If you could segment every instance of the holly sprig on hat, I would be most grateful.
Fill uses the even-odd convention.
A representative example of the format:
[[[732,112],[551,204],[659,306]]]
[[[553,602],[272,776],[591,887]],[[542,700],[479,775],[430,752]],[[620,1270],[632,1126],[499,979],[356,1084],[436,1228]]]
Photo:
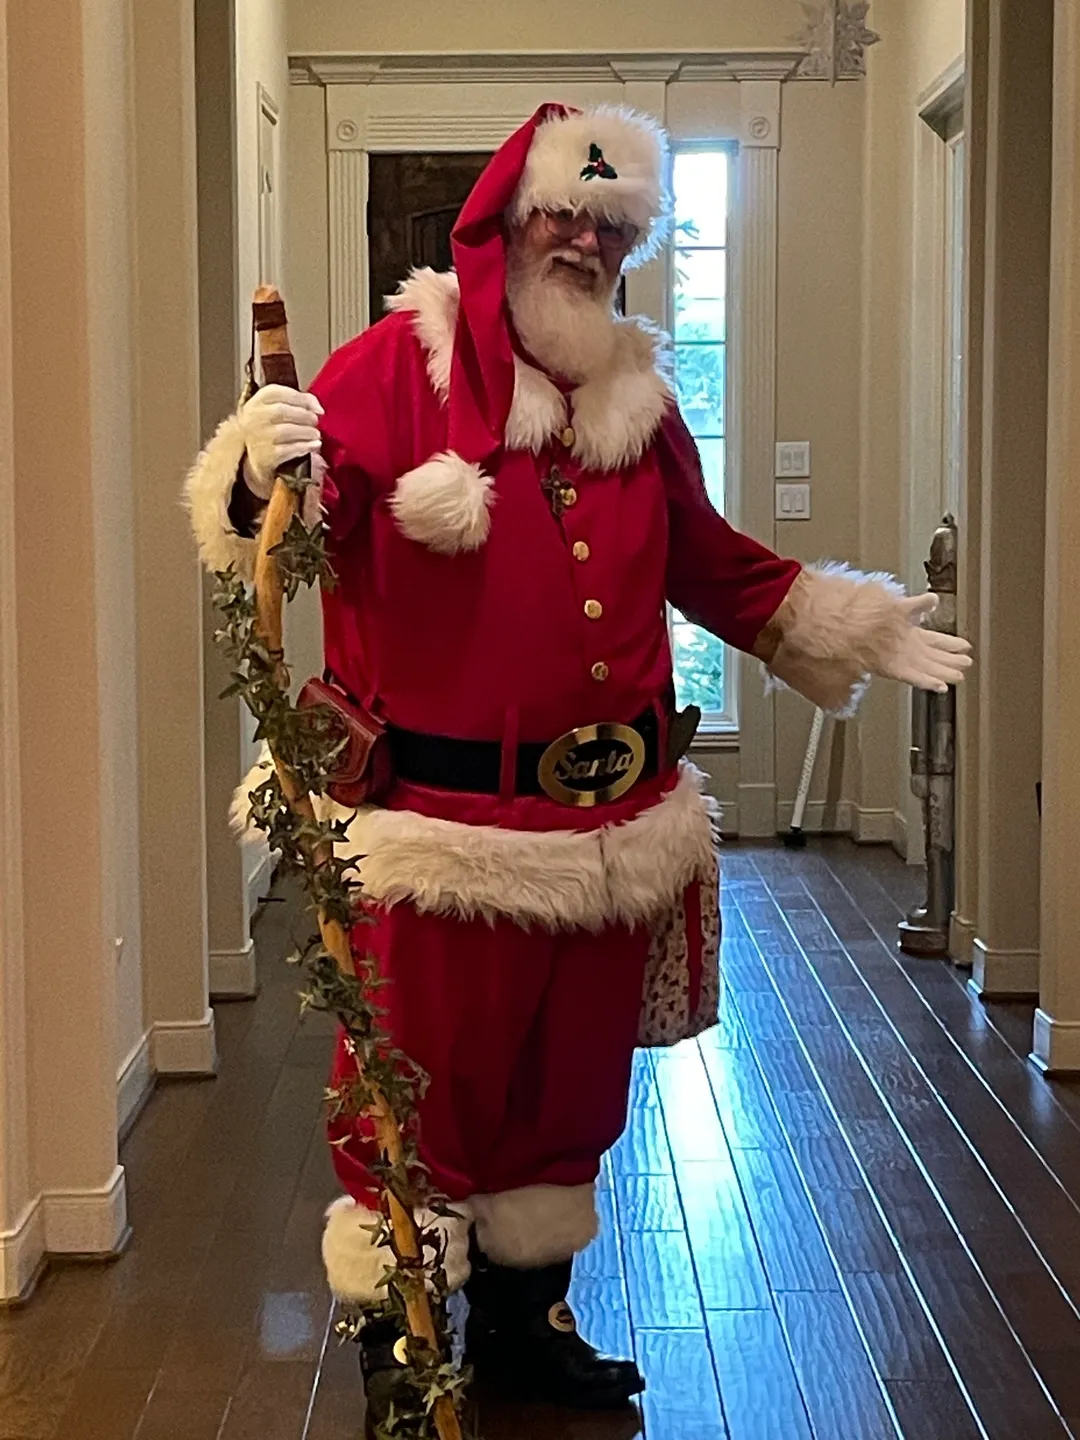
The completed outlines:
[[[607,162],[599,145],[591,143],[589,154],[589,160],[580,173],[580,179],[585,180],[599,178],[610,180],[618,179],[618,175],[614,167]]]

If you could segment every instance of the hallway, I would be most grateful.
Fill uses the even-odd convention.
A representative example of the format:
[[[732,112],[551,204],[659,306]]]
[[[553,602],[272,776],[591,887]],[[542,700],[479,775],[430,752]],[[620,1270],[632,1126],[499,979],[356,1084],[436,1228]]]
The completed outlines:
[[[1080,1254],[1075,1243],[1080,1199],[1080,1089],[1042,1081],[1025,1060],[1030,1010],[978,1005],[951,968],[898,956],[894,928],[919,882],[891,853],[828,840],[799,855],[774,847],[731,846],[725,852],[724,1024],[697,1046],[640,1059],[632,1121],[605,1174],[604,1233],[580,1270],[575,1301],[587,1335],[621,1352],[633,1343],[651,1382],[642,1417],[647,1440],[878,1440],[898,1433],[908,1440],[1034,1440],[1080,1432]],[[257,924],[262,990],[257,1003],[218,1007],[221,1072],[215,1083],[162,1084],[124,1147],[135,1241],[115,1267],[55,1269],[27,1308],[0,1314],[0,1440],[346,1440],[360,1429],[355,1357],[331,1339],[316,1236],[333,1184],[318,1121],[328,1037],[322,1020],[298,1025],[295,974],[279,961],[289,946],[287,906],[269,905]],[[484,1440],[611,1440],[636,1433],[634,1421],[484,1413]]]

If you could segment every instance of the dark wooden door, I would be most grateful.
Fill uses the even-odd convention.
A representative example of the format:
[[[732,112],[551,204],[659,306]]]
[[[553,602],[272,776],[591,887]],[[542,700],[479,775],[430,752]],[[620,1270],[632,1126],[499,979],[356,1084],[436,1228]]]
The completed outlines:
[[[370,155],[369,192],[370,315],[373,322],[384,313],[384,296],[394,293],[413,266],[427,266],[443,271],[451,267],[450,235],[461,207],[491,155],[482,153],[402,153]]]

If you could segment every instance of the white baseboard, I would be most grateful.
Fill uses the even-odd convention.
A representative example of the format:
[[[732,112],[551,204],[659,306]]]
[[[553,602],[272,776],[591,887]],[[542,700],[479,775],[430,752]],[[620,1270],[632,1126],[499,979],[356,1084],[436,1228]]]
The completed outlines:
[[[976,927],[974,922],[954,913],[950,920],[950,933],[949,944],[950,954],[957,965],[974,965],[974,945],[976,937]]]
[[[739,835],[745,838],[774,838],[776,831],[776,786],[771,783],[738,785]]]
[[[909,827],[907,815],[900,810],[894,810],[892,814],[892,828],[891,839],[892,847],[899,856],[906,861],[909,855]]]
[[[242,950],[211,950],[209,956],[209,991],[211,999],[230,999],[253,998],[257,992],[254,940],[250,939]]]
[[[853,820],[851,832],[857,844],[892,844],[894,840],[896,813],[892,808],[878,808],[854,807]]]
[[[1080,1022],[1057,1020],[1040,1008],[1035,1012],[1032,1055],[1031,1059],[1043,1073],[1056,1075],[1080,1073]]]
[[[270,851],[264,840],[260,842],[260,858],[247,879],[246,885],[247,895],[247,914],[253,917],[258,906],[270,891],[273,877],[273,865]]]
[[[42,1199],[44,1215],[44,1247],[49,1254],[104,1257],[117,1254],[123,1247],[127,1233],[126,1185],[124,1167],[117,1165],[108,1183],[97,1189],[46,1191]]]
[[[214,1014],[209,1008],[204,1018],[198,1021],[156,1022],[153,1029],[152,1052],[154,1070],[160,1075],[211,1076],[216,1073],[217,1063]]]
[[[973,972],[969,987],[979,998],[1026,998],[1039,995],[1040,953],[1036,950],[1006,950],[989,948],[982,940],[975,938],[972,943],[972,960]]]
[[[15,1225],[10,1230],[0,1230],[0,1304],[17,1301],[29,1291],[41,1267],[45,1254],[45,1214],[42,1199],[38,1197],[27,1205]]]
[[[805,833],[828,834],[850,834],[852,825],[852,807],[849,801],[830,803],[819,801],[809,801],[804,808],[802,828]],[[785,801],[777,803],[772,833],[783,833],[790,829],[794,813],[794,802]]]
[[[154,1083],[154,1075],[151,1060],[151,1033],[147,1032],[135,1046],[119,1071],[117,1081],[117,1132],[124,1136],[152,1091]]]

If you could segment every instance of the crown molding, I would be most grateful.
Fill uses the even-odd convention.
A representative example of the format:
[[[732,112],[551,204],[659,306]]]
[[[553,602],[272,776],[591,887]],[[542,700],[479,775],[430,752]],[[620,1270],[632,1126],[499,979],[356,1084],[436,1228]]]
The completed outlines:
[[[791,80],[807,55],[804,49],[768,49],[755,51],[716,50],[679,52],[635,51],[600,53],[558,52],[464,54],[460,53],[427,53],[375,54],[336,52],[317,52],[290,55],[290,82],[295,85],[381,85],[453,82],[482,84],[503,83],[568,83],[695,80]]]

